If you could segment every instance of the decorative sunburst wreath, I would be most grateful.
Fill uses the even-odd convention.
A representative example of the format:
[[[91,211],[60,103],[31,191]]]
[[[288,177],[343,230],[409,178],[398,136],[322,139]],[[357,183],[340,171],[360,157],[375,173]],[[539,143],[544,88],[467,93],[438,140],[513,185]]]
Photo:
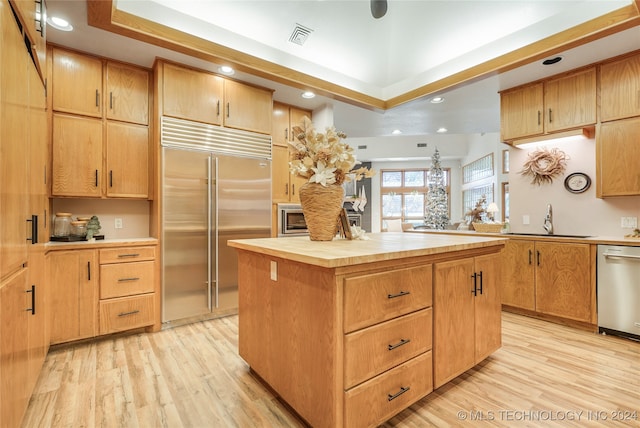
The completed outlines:
[[[530,153],[527,160],[524,164],[520,174],[532,178],[531,184],[539,185],[552,183],[554,178],[563,174],[566,168],[566,162],[569,158],[567,154],[556,148],[551,149],[539,149]]]

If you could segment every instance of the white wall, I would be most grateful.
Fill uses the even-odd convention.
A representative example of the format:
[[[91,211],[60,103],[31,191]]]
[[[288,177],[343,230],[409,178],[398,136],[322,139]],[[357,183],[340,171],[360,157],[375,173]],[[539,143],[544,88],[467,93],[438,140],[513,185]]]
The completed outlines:
[[[552,204],[554,232],[558,234],[571,234],[621,237],[632,230],[620,228],[621,216],[631,216],[640,217],[640,196],[630,196],[601,199],[596,198],[595,193],[596,164],[595,157],[595,139],[582,139],[544,144],[550,148],[555,147],[565,152],[569,157],[565,174],[548,184],[538,186],[531,184],[531,179],[518,174],[527,157],[537,147],[525,148],[510,148],[511,169],[509,174],[510,192],[510,224],[512,232],[533,233],[545,233],[542,226],[546,211],[547,204]],[[570,193],[564,187],[564,177],[574,172],[585,172],[592,180],[592,185],[586,192],[579,194]],[[527,214],[531,224],[525,225],[522,218]]]

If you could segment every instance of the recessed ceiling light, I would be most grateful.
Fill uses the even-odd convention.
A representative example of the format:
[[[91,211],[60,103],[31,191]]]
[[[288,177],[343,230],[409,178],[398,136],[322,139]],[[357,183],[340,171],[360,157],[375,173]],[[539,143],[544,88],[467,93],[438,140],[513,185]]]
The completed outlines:
[[[446,133],[448,131],[447,128],[443,127],[439,127],[441,128],[438,128],[436,132],[439,133]]]
[[[402,134],[402,131],[400,129],[396,129],[392,131],[392,135],[398,135]]]
[[[232,67],[228,66],[220,66],[218,69],[219,72],[226,75],[232,75],[236,72],[235,71]]]
[[[559,63],[564,58],[561,56],[557,56],[555,57],[546,59],[543,61],[542,62],[543,65],[551,65]]]
[[[54,28],[63,31],[72,31],[73,27],[69,22],[62,18],[52,16],[47,18],[47,23]]]
[[[441,103],[446,99],[443,97],[435,97],[431,99],[430,102],[435,104],[440,103]]]
[[[306,99],[311,99],[315,97],[315,93],[314,93],[311,91],[304,91],[301,96]]]

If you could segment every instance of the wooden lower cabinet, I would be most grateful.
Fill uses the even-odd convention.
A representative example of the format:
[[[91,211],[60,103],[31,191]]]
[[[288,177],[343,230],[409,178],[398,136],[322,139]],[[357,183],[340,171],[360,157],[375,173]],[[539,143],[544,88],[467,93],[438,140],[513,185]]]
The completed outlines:
[[[437,388],[477,364],[501,346],[500,273],[499,254],[484,255],[434,264],[433,304],[434,308],[433,330],[434,350],[434,388]]]
[[[60,251],[50,251],[47,257],[48,272],[51,283],[51,344],[61,343],[143,327],[150,327],[159,322],[156,300],[156,266],[154,245],[153,246],[79,249]]]
[[[506,309],[517,310],[521,309],[533,313],[596,325],[595,290],[595,248],[588,244],[510,239],[505,247],[502,268],[503,279],[502,284],[502,303]]]

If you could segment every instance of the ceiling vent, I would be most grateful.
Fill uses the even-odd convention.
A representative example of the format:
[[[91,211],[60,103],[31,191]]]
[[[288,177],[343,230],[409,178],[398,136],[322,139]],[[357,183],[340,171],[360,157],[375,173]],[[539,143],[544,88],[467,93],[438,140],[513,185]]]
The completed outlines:
[[[417,143],[417,147],[420,148],[425,148],[427,147],[427,143]]]
[[[313,32],[314,31],[310,29],[297,23],[289,39],[290,42],[303,46],[309,36]]]

